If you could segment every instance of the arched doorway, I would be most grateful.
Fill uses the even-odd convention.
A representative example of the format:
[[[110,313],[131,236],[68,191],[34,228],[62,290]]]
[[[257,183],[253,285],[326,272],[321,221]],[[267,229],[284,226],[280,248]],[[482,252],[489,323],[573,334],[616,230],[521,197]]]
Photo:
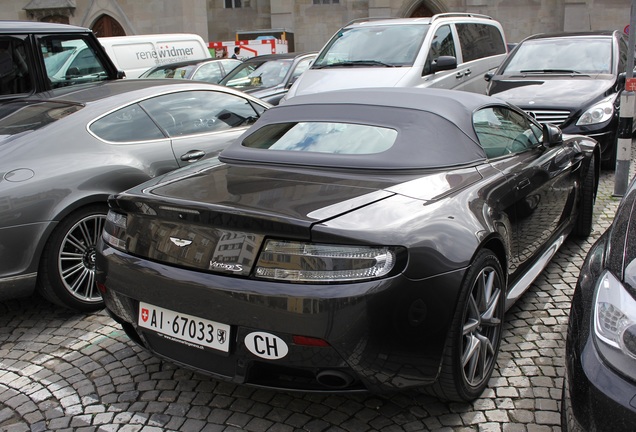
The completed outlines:
[[[96,36],[100,37],[121,36],[125,36],[126,34],[121,25],[115,19],[108,15],[102,15],[96,20],[91,29],[95,34]]]
[[[421,3],[410,15],[410,17],[429,17],[434,15],[434,14],[425,3]]]
[[[436,14],[447,12],[447,8],[442,0],[406,0],[403,4],[399,16],[408,17],[430,17]]]

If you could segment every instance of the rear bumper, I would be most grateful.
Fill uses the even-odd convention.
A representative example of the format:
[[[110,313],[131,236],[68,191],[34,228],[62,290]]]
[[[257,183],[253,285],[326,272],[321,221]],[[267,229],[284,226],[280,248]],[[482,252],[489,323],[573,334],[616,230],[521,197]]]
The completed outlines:
[[[411,281],[400,275],[390,279],[353,284],[325,285],[302,285],[261,281],[196,272],[162,265],[129,256],[102,244],[99,249],[97,280],[104,290],[103,296],[107,309],[122,326],[132,340],[154,353],[177,363],[229,381],[271,388],[310,391],[341,391],[345,392],[369,390],[378,392],[430,385],[436,380],[448,331],[454,312],[463,270],[444,274],[421,281]],[[138,326],[139,301],[231,326],[229,352],[198,348],[173,341]],[[255,332],[264,332],[283,341],[288,349],[287,355],[278,359],[262,358],[250,351],[245,339]],[[327,342],[329,346],[319,347],[296,343],[293,336],[316,338]]]

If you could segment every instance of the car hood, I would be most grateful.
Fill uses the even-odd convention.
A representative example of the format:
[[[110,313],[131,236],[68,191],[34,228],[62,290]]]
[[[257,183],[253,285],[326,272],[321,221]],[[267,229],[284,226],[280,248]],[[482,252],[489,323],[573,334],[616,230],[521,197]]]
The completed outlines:
[[[614,81],[609,79],[567,78],[558,77],[541,79],[535,77],[523,79],[494,77],[490,83],[489,94],[525,109],[529,109],[533,107],[558,108],[567,108],[571,110],[582,108],[608,93],[613,86]]]
[[[396,87],[400,81],[412,68],[406,67],[398,67],[392,68],[384,67],[380,68],[376,67],[350,67],[348,68],[340,68],[308,69],[298,78],[288,93],[288,98],[298,95],[353,88],[382,87]]]
[[[241,249],[249,247],[250,251],[258,251],[266,236],[305,241],[311,241],[311,230],[313,225],[336,217],[398,194],[424,203],[428,200],[436,200],[481,178],[476,168],[466,168],[449,172],[433,172],[429,174],[375,175],[367,171],[363,174],[296,169],[288,167],[284,169],[217,163],[210,168],[192,172],[178,170],[158,180],[153,180],[114,197],[110,202],[113,209],[127,212],[127,245],[130,253],[154,260],[176,264],[187,267],[245,275],[249,273],[249,263],[256,255],[240,256],[245,264],[237,267],[221,265],[239,258],[223,248],[224,239],[243,239]],[[195,260],[193,255],[183,256],[178,246],[185,243],[203,251],[214,251],[213,265],[209,260]]]

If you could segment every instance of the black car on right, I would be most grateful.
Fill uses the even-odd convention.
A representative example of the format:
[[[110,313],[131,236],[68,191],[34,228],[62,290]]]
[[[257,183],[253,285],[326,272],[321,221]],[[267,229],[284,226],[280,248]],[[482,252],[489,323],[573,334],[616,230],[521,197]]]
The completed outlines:
[[[634,431],[636,423],[636,179],[630,185],[618,209],[612,224],[590,249],[581,269],[572,300],[566,339],[565,374],[563,388],[561,418],[563,431]]]
[[[602,166],[607,169],[614,169],[616,159],[616,144],[621,92],[625,87],[628,47],[626,34],[618,31],[593,31],[572,33],[540,34],[528,37],[515,47],[494,74],[486,74],[485,79],[489,81],[487,93],[509,102],[521,108],[542,123],[551,123],[560,127],[564,133],[588,135],[600,142],[602,153]]]

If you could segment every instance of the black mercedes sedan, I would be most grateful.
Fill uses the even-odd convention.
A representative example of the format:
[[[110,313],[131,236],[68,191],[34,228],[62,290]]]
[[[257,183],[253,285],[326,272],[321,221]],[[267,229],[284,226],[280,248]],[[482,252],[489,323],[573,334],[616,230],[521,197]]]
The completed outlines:
[[[618,31],[589,31],[585,32],[532,35],[518,44],[494,74],[485,76],[489,81],[487,93],[505,100],[523,109],[542,123],[551,123],[560,127],[564,133],[588,135],[600,142],[603,168],[614,169],[617,155],[616,142],[620,108],[620,94],[625,87],[628,47],[626,35]]]
[[[618,209],[612,224],[590,249],[582,267],[572,300],[566,342],[566,375],[564,381],[562,405],[562,427],[564,431],[632,431],[636,422],[636,226],[636,180],[632,182]]]
[[[519,109],[489,96],[449,90],[379,88],[335,91],[297,97],[269,110],[247,131],[217,157],[168,174],[109,198],[110,209],[98,248],[96,280],[108,310],[135,342],[163,358],[236,383],[301,391],[386,391],[420,387],[442,399],[468,401],[481,395],[493,371],[502,334],[504,312],[522,295],[571,232],[582,237],[590,234],[597,185],[599,150],[595,140],[582,136],[563,136],[556,126],[541,126]]]

